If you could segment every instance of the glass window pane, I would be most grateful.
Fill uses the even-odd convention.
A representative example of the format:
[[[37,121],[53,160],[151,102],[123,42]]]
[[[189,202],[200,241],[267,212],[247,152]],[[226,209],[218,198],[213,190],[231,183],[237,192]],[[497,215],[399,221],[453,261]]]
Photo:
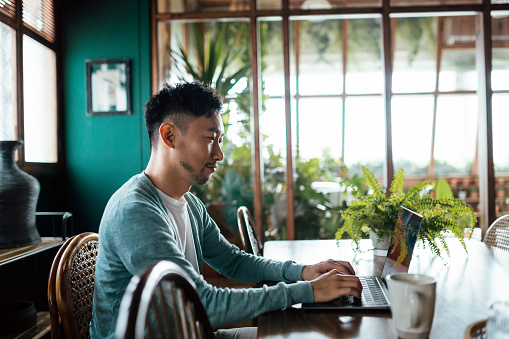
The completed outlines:
[[[509,90],[509,44],[509,12],[492,12],[492,41],[493,45],[492,56],[492,90]]]
[[[0,47],[0,72],[0,96],[0,140],[17,140],[17,118],[16,71],[16,53],[15,42],[16,38],[14,30],[8,26],[0,22]]]
[[[257,5],[257,9],[260,10],[275,10],[282,9],[282,1],[280,0],[258,0],[256,1]]]
[[[306,9],[308,10],[342,8],[365,7],[381,6],[381,0],[354,0],[356,1],[348,0],[290,0],[290,9]]]
[[[391,0],[391,5],[394,6],[412,6],[421,5],[425,6],[432,5],[444,5],[467,4],[471,4],[482,3],[482,0]]]
[[[266,239],[286,239],[286,221],[287,217],[286,210],[286,161],[287,157],[286,138],[286,120],[284,94],[284,76],[283,65],[282,32],[281,20],[260,20],[258,25],[260,42],[259,51],[260,55],[259,62],[262,90],[259,123],[261,142],[261,153],[263,177],[262,187],[263,197],[264,229]]]
[[[364,19],[352,19],[348,20],[349,27],[348,32],[348,57],[346,79],[346,93],[351,94],[376,93],[381,93],[383,89],[383,76],[382,69],[381,52],[380,48],[381,44],[380,18],[366,18]]]
[[[230,0],[224,1],[202,0],[157,0],[157,9],[158,13],[186,13],[209,12],[225,12],[246,11],[250,9],[250,0]],[[277,0],[267,0],[270,1],[279,1]]]
[[[493,118],[493,153],[495,172],[496,174],[509,173],[509,153],[508,149],[509,141],[509,133],[507,133],[507,126],[509,126],[509,114],[508,110],[509,104],[509,93],[495,93],[492,100],[493,106],[492,112]]]
[[[0,2],[0,12],[12,18],[15,16],[15,5],[16,5],[15,1],[3,0],[1,1]]]
[[[57,109],[56,74],[56,55],[54,51],[37,42],[24,34],[23,39],[23,58],[24,118],[25,162],[57,163],[58,159],[57,138]]]
[[[439,18],[439,22],[441,22],[443,27],[443,35],[440,39],[441,43],[441,61],[439,79],[439,91],[447,91],[476,90],[478,86],[477,80],[476,59],[475,43],[476,37],[476,20],[475,16],[455,16],[453,17],[443,17]]]
[[[298,134],[292,138],[295,143],[297,151],[297,156],[307,159],[316,158],[321,159],[325,154],[337,159],[341,158],[342,140],[342,100],[338,98],[322,98],[318,99],[299,99],[297,126]]]
[[[478,117],[478,100],[476,95],[443,95],[438,98],[437,106],[436,133],[434,156],[435,158],[435,170],[437,174],[467,174],[471,173],[476,151],[477,125]]]
[[[509,145],[509,135],[507,132],[507,127],[509,124],[509,116],[507,108],[509,105],[509,93],[495,93],[492,100],[493,106],[493,110],[492,114],[493,120],[493,157],[496,180],[496,204],[495,206],[497,217],[504,215],[509,214],[509,153],[507,150],[507,145]]]
[[[286,171],[286,130],[285,103],[283,99],[267,99],[263,102],[266,109],[260,114],[259,122],[261,139],[261,153],[263,164],[263,206],[265,218],[264,230],[266,239],[277,239],[286,238]]]
[[[363,176],[360,166],[362,165],[369,168],[377,177],[381,178],[383,174],[383,166],[385,155],[385,123],[382,97],[376,97],[350,97],[346,99],[345,106],[346,110],[345,125],[345,137],[344,146],[345,150],[344,161],[349,171],[349,175],[358,174]]]
[[[163,51],[159,57],[159,64],[161,68],[161,76],[162,82],[190,81],[199,80],[205,83],[211,83],[219,93],[226,94],[239,82],[241,78],[247,77],[250,71],[249,48],[249,24],[245,21],[231,21],[227,22],[211,21],[193,23],[178,22],[163,24],[158,27],[161,34],[159,50]],[[203,46],[204,58],[199,58],[197,45]]]
[[[509,90],[509,62],[507,62],[509,59],[509,48],[494,48],[492,56],[493,61],[492,64],[492,88],[494,91],[501,90]]]
[[[436,70],[436,55],[437,17],[414,17],[412,18],[402,18],[392,19],[396,27],[394,58],[393,62],[394,66],[392,89],[394,93],[431,92],[435,90]]]
[[[55,17],[53,0],[22,0],[22,15],[24,24],[35,30],[43,37],[52,42],[55,40]]]
[[[307,20],[293,21],[293,35],[298,38],[297,43],[293,44],[294,58],[292,67],[298,74],[297,82],[298,86],[298,93],[301,95],[317,95],[340,94],[343,88],[342,77],[341,30],[341,20],[321,20],[317,21]]]
[[[297,239],[314,239],[323,238],[332,239],[337,230],[337,226],[327,209],[332,207],[341,208],[343,199],[340,183],[339,172],[341,162],[342,126],[342,98],[308,98],[299,100],[295,118],[296,127],[293,133],[292,140],[295,146],[295,159],[294,163],[296,175],[295,180],[295,210],[298,211],[295,216],[295,230]]]
[[[429,95],[411,96],[393,96],[391,117],[392,123],[392,141],[393,161],[395,170],[404,169],[406,175],[412,176],[426,176],[428,167],[431,157],[432,132],[433,116],[433,96]]]
[[[282,29],[281,20],[269,20],[271,21],[259,20],[259,34],[260,44],[259,48],[260,54],[260,70],[263,89],[263,93],[268,96],[284,96],[285,87],[284,82],[283,60]]]
[[[454,49],[452,50],[444,50],[442,54],[442,60],[439,78],[439,91],[446,91],[477,90],[478,84],[476,66],[476,54],[475,49]]]

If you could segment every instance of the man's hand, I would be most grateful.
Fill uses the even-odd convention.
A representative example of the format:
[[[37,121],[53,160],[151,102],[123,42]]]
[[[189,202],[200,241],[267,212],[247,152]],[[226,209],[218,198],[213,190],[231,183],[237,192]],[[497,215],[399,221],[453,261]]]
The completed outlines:
[[[313,289],[315,302],[327,302],[337,298],[343,295],[351,295],[358,298],[361,298],[362,286],[357,276],[350,275],[346,275],[335,270],[332,270],[309,282]]]
[[[336,270],[337,272],[342,273],[348,275],[355,275],[355,272],[349,262],[343,261],[337,261],[329,259],[313,265],[306,265],[303,269],[301,273],[301,277],[303,280],[310,281],[317,278],[326,273],[332,270]]]

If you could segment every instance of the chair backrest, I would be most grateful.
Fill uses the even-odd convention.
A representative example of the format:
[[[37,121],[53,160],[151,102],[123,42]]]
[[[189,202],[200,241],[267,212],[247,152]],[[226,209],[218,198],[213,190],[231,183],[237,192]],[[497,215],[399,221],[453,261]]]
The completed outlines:
[[[70,238],[62,245],[54,259],[50,272],[48,283],[48,302],[50,311],[52,339],[60,338],[60,320],[66,338],[89,338],[89,325],[91,318],[95,276],[95,270],[98,247],[98,233],[86,232]]]
[[[475,322],[468,326],[465,332],[465,339],[483,339],[487,338],[486,328],[487,320],[486,319]]]
[[[485,243],[502,249],[508,251],[509,251],[509,214],[501,217],[494,221],[487,231],[484,240]]]
[[[133,276],[126,290],[121,303],[118,316],[115,337],[119,339],[166,338],[177,338],[181,339],[196,338],[211,339],[215,337],[205,310],[196,290],[195,284],[179,266],[169,261],[160,261],[147,269],[143,274]]]
[[[253,254],[259,256],[263,256],[263,245],[260,239],[257,234],[254,226],[254,222],[248,209],[244,206],[240,206],[237,211],[237,218],[240,236],[245,252]]]

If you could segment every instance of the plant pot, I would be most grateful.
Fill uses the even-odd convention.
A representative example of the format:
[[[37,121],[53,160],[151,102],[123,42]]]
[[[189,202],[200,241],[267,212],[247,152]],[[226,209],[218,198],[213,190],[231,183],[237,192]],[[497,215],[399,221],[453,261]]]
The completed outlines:
[[[0,141],[0,248],[6,248],[21,247],[42,241],[36,227],[36,218],[35,213],[40,190],[40,185],[36,178],[20,170],[17,165],[14,158],[15,150],[24,143],[21,141]]]
[[[374,255],[379,256],[386,256],[390,244],[389,243],[389,237],[390,236],[386,235],[382,238],[379,238],[376,234],[376,233],[370,230],[370,235],[372,242],[374,250]]]

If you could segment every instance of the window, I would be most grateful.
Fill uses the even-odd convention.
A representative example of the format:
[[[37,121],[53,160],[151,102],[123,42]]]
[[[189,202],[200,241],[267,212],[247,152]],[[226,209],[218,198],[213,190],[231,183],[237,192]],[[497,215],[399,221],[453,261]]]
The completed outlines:
[[[0,75],[3,80],[0,84],[0,119],[2,123],[0,129],[0,140],[24,140],[24,145],[18,155],[18,161],[23,166],[27,166],[31,163],[58,163],[59,157],[58,152],[57,61],[54,5],[52,0],[0,0],[0,40],[2,47],[0,51]]]
[[[163,81],[174,81],[183,68],[171,62],[167,55],[168,45],[181,48],[197,61],[197,36],[208,47],[211,33],[223,24],[244,25],[235,32],[239,38],[229,41],[246,55],[241,59],[250,70],[245,76],[243,91],[228,93],[228,101],[249,103],[250,107],[244,106],[228,115],[231,144],[248,144],[251,160],[237,148],[225,149],[226,158],[243,154],[241,171],[250,171],[248,190],[252,200],[258,232],[268,238],[332,238],[340,220],[337,213],[351,194],[346,190],[345,181],[359,180],[361,165],[369,168],[384,186],[399,168],[404,168],[409,185],[427,179],[447,178],[451,182],[464,178],[462,187],[486,185],[490,198],[482,203],[478,198],[466,199],[475,209],[481,202],[493,221],[495,207],[489,201],[495,194],[490,167],[492,163],[498,178],[508,173],[509,161],[504,150],[507,138],[502,127],[507,120],[508,94],[508,1],[493,1],[488,7],[480,0],[425,1],[421,0],[258,0],[254,9],[250,1],[240,0],[223,1],[207,0],[180,1],[154,0],[153,33],[158,43],[154,51],[158,61],[153,72],[159,78],[154,82],[160,86]],[[492,50],[492,60],[485,60],[483,46],[486,42]],[[487,30],[491,24],[492,42],[477,34]],[[498,183],[509,193],[509,178]],[[191,22],[201,24],[197,34],[192,33]],[[493,155],[479,156],[487,152],[483,145],[493,148]],[[494,17],[483,23],[485,10]],[[493,105],[478,105],[491,99]],[[485,75],[491,71],[491,84]],[[489,225],[489,220],[483,219],[480,224]],[[245,102],[240,93],[249,97]],[[249,138],[237,138],[237,133]]]

